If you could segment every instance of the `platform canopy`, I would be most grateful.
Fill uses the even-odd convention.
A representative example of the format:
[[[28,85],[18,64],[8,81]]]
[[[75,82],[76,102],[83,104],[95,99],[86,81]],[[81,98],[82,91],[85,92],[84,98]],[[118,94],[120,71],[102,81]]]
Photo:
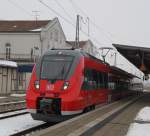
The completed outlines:
[[[122,78],[130,79],[135,78],[140,78],[138,77],[137,76],[127,72],[115,66],[110,66],[112,73],[113,74],[121,77]]]
[[[113,44],[113,45],[118,51],[119,52],[132,63],[146,75],[150,74],[150,48],[142,47],[131,46],[118,44]]]

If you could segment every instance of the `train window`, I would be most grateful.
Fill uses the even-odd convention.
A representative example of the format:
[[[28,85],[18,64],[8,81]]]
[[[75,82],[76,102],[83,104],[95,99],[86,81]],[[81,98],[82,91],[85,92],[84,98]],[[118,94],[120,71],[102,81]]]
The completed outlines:
[[[84,72],[84,81],[82,86],[82,90],[93,90],[97,88],[96,77],[96,72],[93,70],[89,69],[85,69]]]
[[[82,85],[82,90],[91,90],[92,86],[92,76],[91,78],[92,74],[92,71],[89,69],[85,69],[84,72],[84,81]]]
[[[98,88],[103,88],[104,86],[103,73],[99,72],[98,73]]]
[[[91,69],[88,69],[87,72],[87,76],[88,82],[87,80],[88,84],[87,82],[88,86],[87,84],[88,89],[86,90],[92,90],[94,87],[94,83],[95,85],[94,81],[93,72]]]
[[[88,88],[88,70],[86,68],[84,71],[84,80],[82,86],[82,90],[87,90]]]
[[[104,88],[108,88],[108,74],[104,73],[103,76],[104,74]]]
[[[72,63],[73,57],[69,56],[45,56],[42,63],[41,75],[41,79],[56,80],[58,80],[65,79],[65,78],[69,71],[70,67]]]
[[[98,72],[94,70],[92,70],[93,78],[93,89],[98,89],[98,80],[99,76],[98,78]]]
[[[82,86],[82,90],[96,90],[102,88],[108,88],[108,75],[105,73],[100,72],[95,70],[89,69],[85,69],[84,72],[84,81]]]

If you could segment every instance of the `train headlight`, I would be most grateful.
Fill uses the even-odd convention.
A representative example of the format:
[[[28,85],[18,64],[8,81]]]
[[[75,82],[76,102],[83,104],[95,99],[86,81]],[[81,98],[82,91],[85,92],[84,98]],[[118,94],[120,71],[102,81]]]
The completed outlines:
[[[66,81],[64,84],[62,89],[65,90],[67,90],[69,86],[69,82]]]
[[[40,83],[37,79],[34,84],[36,89],[39,90],[40,86]]]

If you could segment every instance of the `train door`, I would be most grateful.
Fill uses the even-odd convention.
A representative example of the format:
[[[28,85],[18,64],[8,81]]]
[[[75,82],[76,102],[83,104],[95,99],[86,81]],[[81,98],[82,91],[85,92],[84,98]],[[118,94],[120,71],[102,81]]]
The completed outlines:
[[[90,93],[92,88],[91,87],[91,71],[88,69],[84,69],[84,79],[81,90],[82,90],[81,93],[85,100],[86,106],[89,106],[91,103],[91,94]]]
[[[108,100],[108,92],[109,94],[108,89],[108,74],[100,71],[95,71],[95,75],[94,78],[96,79],[94,79],[96,83],[96,90],[97,90],[96,94],[97,96],[96,95],[97,99],[97,103],[101,103],[109,101]]]

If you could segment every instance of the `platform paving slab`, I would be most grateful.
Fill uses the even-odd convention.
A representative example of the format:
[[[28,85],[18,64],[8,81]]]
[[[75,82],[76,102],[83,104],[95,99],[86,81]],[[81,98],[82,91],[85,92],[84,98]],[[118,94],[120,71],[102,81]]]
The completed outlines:
[[[134,119],[139,111],[144,107],[146,106],[150,106],[150,94],[148,93],[146,94],[140,99],[135,103],[130,106],[125,110],[121,113],[115,118],[109,122],[103,127],[99,129],[92,134],[92,136],[125,136],[128,131],[128,129],[130,125],[130,124],[134,122]]]

